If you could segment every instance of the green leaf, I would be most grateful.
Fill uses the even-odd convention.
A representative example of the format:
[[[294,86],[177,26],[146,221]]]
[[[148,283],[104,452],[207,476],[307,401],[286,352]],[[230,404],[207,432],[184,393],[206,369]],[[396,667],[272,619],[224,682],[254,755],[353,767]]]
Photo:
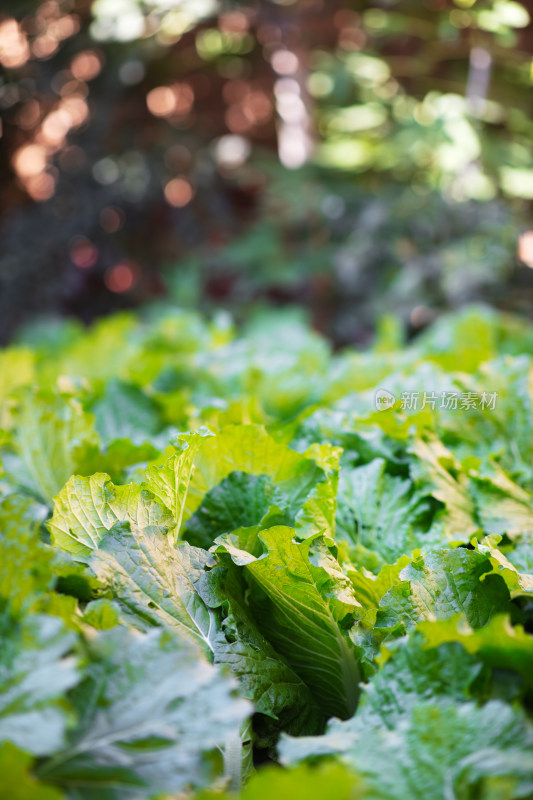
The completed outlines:
[[[149,530],[130,529],[124,524],[115,526],[101,542],[91,559],[91,567],[104,587],[112,592],[123,612],[134,616],[141,627],[147,624],[161,625],[175,630],[200,644],[216,663],[227,665],[239,680],[242,695],[254,702],[256,711],[277,721],[276,725],[262,723],[262,738],[272,738],[272,732],[282,728],[294,733],[315,731],[321,728],[322,717],[307,687],[260,633],[244,602],[244,590],[233,571],[218,567],[211,569],[215,563],[212,556],[183,542],[174,547],[168,537]]]
[[[220,621],[211,639],[216,663],[226,664],[239,679],[242,694],[254,702],[256,712],[268,718],[260,720],[256,714],[255,727],[258,746],[265,746],[273,743],[281,729],[296,735],[320,731],[323,727],[324,718],[310,690],[296,673],[275,650],[262,633],[253,618],[246,602],[246,587],[236,566],[231,563],[225,567],[219,566],[209,570],[194,586],[208,607],[218,611]]]
[[[472,798],[482,789],[477,775],[471,775],[469,768],[472,756],[479,756],[481,751],[488,752],[483,772],[485,778],[504,776],[515,777],[516,756],[522,760],[525,775],[530,783],[533,779],[533,762],[530,751],[533,741],[533,730],[523,714],[500,702],[493,701],[480,708],[472,703],[440,707],[429,703],[421,704],[414,708],[399,740],[398,731],[385,732],[377,730],[373,736],[361,736],[359,753],[348,753],[346,760],[351,766],[357,764],[370,789],[380,798],[424,800],[429,797],[438,800],[453,796]],[[521,793],[511,792],[510,797],[520,797]],[[503,768],[507,756],[508,766]],[[382,770],[385,762],[388,769]]]
[[[243,527],[250,527],[260,523],[272,505],[276,503],[280,506],[288,503],[279,490],[273,486],[271,479],[265,475],[253,475],[243,472],[236,471],[231,473],[205,495],[200,506],[188,520],[182,536],[192,544],[207,549],[211,547],[216,537]],[[280,509],[277,516],[284,517]]]
[[[533,636],[526,633],[520,625],[513,626],[505,615],[494,616],[486,626],[475,630],[461,617],[457,616],[445,621],[422,621],[417,627],[429,647],[436,647],[445,642],[457,642],[469,653],[477,656],[490,668],[519,674],[528,688],[533,690]]]
[[[403,554],[409,554],[416,548],[436,544],[432,538],[423,534],[424,518],[430,506],[420,493],[414,492],[411,481],[387,475],[385,471],[386,463],[383,459],[375,459],[368,464],[349,470],[341,469],[337,521],[338,538],[343,538],[350,542],[357,543],[377,553],[386,562],[392,563]]]
[[[477,309],[454,316],[400,351],[387,336],[370,353],[330,355],[326,344],[299,323],[287,325],[278,315],[258,320],[237,339],[228,322],[205,324],[197,314],[166,313],[158,306],[138,322],[133,314],[104,320],[86,334],[80,326],[35,328],[25,348],[9,348],[1,354],[0,399],[0,736],[13,763],[0,761],[10,800],[17,795],[9,770],[13,765],[21,791],[42,792],[29,771],[40,772],[74,800],[126,800],[187,795],[207,786],[216,793],[233,790],[256,764],[272,758],[281,732],[283,759],[333,757],[333,764],[257,776],[243,794],[371,798],[375,800],[519,800],[533,797],[531,729],[525,717],[533,701],[532,588],[533,412],[532,326]],[[375,409],[377,388],[392,391],[498,393],[494,409]],[[49,546],[42,523],[57,492]],[[37,765],[21,761],[10,742],[39,757]],[[454,256],[454,282],[466,251],[453,247],[444,254]]]
[[[252,777],[242,793],[242,800],[270,800],[274,798],[281,800],[331,800],[332,796],[338,800],[357,800],[364,796],[363,787],[358,779],[349,771],[338,765],[329,764],[313,769],[303,765],[294,769],[285,771],[272,768],[263,771]]]
[[[472,473],[473,490],[472,494],[475,499],[479,518],[485,532],[489,534],[505,534],[510,538],[533,533],[533,496],[512,480],[498,464],[492,462],[478,471]]]
[[[429,493],[443,504],[444,508],[439,517],[444,537],[452,543],[466,542],[470,536],[476,532],[479,527],[475,519],[475,506],[468,490],[468,480],[456,458],[439,440],[433,439],[427,442],[419,439],[413,443],[412,451],[416,458],[411,470],[416,485],[420,486],[425,493]]]
[[[317,483],[296,515],[294,523],[299,538],[302,539],[319,534],[324,536],[333,544],[335,533],[338,485],[339,479],[339,461],[343,449],[327,444],[314,444],[306,450],[305,455],[314,459],[327,475],[327,480]]]
[[[206,493],[232,472],[239,471],[255,475],[266,475],[291,500],[291,510],[297,511],[317,483],[325,478],[324,472],[313,460],[304,457],[284,445],[278,443],[259,425],[231,425],[226,427],[215,436],[203,439],[194,460],[195,467],[186,502],[186,516],[190,515],[200,504]]]
[[[120,313],[97,320],[82,336],[74,336],[72,343],[57,354],[53,346],[46,352],[49,358],[48,369],[50,383],[58,376],[82,376],[88,380],[110,380],[122,375],[129,363],[139,357],[139,348],[138,321],[132,313]]]
[[[126,521],[141,527],[155,527],[165,531],[174,524],[170,513],[156,501],[152,494],[136,484],[117,486],[112,484],[108,475],[97,472],[88,479],[73,475],[55,500],[54,513],[48,524],[53,543],[82,560],[86,559],[116,522]]]
[[[502,776],[510,779],[508,794],[495,796],[511,800],[526,797],[521,786],[531,787],[533,779],[533,759],[530,754],[533,743],[533,729],[523,713],[499,701],[492,701],[481,707],[472,702],[440,705],[428,701],[418,703],[401,718],[392,730],[380,726],[370,727],[362,714],[360,723],[356,717],[346,722],[332,721],[323,737],[284,738],[281,750],[282,763],[292,763],[322,755],[338,755],[343,763],[358,773],[365,782],[366,796],[380,800],[448,800],[451,796],[466,800],[492,796],[484,793],[491,781]]]
[[[180,443],[181,450],[166,460],[162,466],[152,466],[147,469],[143,487],[149,490],[169,512],[173,520],[173,528],[175,539],[179,535],[183,520],[187,518],[186,507],[197,453],[201,448],[206,437],[213,437],[212,433],[205,428],[184,438]]]
[[[131,528],[129,523],[117,523],[102,539],[90,559],[91,568],[103,586],[110,590],[124,610],[137,616],[140,622],[174,628],[182,635],[194,641],[209,652],[213,649],[210,638],[216,624],[213,613],[208,610],[195,590],[194,583],[199,580],[206,566],[214,563],[213,557],[200,549],[190,547],[186,542],[175,548],[168,536],[149,529]]]
[[[527,593],[533,592],[533,571],[528,573],[522,572],[514,565],[511,559],[513,558],[513,550],[509,554],[509,558],[496,546],[502,538],[494,534],[486,537],[478,544],[474,538],[473,542],[479,552],[489,557],[495,571],[498,574],[503,578],[510,592],[514,594]]]
[[[362,606],[366,610],[377,610],[381,600],[386,593],[399,581],[399,574],[404,567],[410,564],[411,559],[407,556],[403,556],[395,565],[383,565],[377,576],[365,568],[355,569],[348,563],[345,567],[345,571],[353,586],[355,595]]]
[[[143,796],[161,793],[179,793],[190,785],[201,787],[207,785],[223,769],[216,751],[235,737],[252,709],[247,701],[235,697],[235,683],[202,658],[196,648],[167,631],[155,630],[143,635],[120,628],[98,634],[89,646],[92,662],[88,678],[78,692],[77,702],[82,719],[67,749],[41,767],[39,775],[47,780],[93,798],[106,791],[109,798],[127,798],[137,791]]]
[[[159,456],[159,450],[154,440],[137,445],[129,439],[113,439],[98,457],[97,469],[110,475],[113,482],[119,484],[128,482],[133,478],[129,477],[133,471],[145,467],[147,463]]]
[[[226,549],[236,563],[245,563],[244,571],[263,592],[252,609],[260,630],[309,687],[325,715],[349,716],[357,705],[360,675],[355,651],[345,631],[353,624],[353,613],[359,605],[350,586],[330,570],[311,563],[309,551],[314,539],[309,539],[300,544],[293,541],[294,531],[288,528],[275,527],[261,533],[260,538],[268,551],[266,555],[256,559],[252,556],[222,543],[219,548]]]
[[[360,708],[358,712],[369,726],[393,728],[401,721],[402,716],[408,713],[420,702],[430,699],[437,699],[441,702],[460,703],[473,698],[473,686],[482,669],[482,663],[469,653],[457,642],[442,643],[439,647],[428,648],[424,639],[416,629],[409,636],[383,648],[381,652],[388,656],[387,660],[363,689]]]
[[[95,419],[95,427],[104,443],[109,443],[117,439],[130,439],[134,444],[139,445],[147,441],[159,431],[161,427],[157,406],[145,393],[135,386],[115,379],[108,382],[105,387],[104,392],[92,408]]]
[[[333,800],[362,800],[365,796],[362,781],[350,771],[341,765],[329,763],[313,767],[303,764],[291,769],[283,769],[273,766],[260,768],[250,779],[240,795],[241,800],[297,800]],[[195,800],[231,800],[235,796],[213,792],[205,792],[195,796]]]
[[[428,356],[431,360],[445,367],[448,371],[459,370],[466,373],[471,373],[476,371],[480,364],[494,357],[497,344],[496,339],[495,320],[491,318],[490,313],[487,309],[474,306],[454,315],[450,314],[444,315],[428,330],[424,332],[417,343],[422,352]]]
[[[502,356],[480,366],[479,381],[484,391],[497,393],[497,400],[494,410],[481,412],[477,432],[477,439],[485,443],[489,453],[501,453],[502,466],[511,474],[519,473],[531,480],[531,462],[533,435],[533,403],[532,382],[533,372],[530,358],[521,351],[516,357]]]
[[[507,558],[514,566],[517,571],[521,573],[533,574],[533,542],[528,538],[519,540],[516,544],[514,548],[507,553]]]
[[[54,552],[40,541],[38,530],[43,516],[43,509],[28,497],[12,494],[0,499],[0,597],[9,601],[11,613],[17,614],[30,609],[41,594],[50,588],[54,579]]]
[[[91,470],[98,450],[99,440],[93,426],[92,417],[84,412],[81,405],[77,400],[42,391],[34,395],[27,394],[17,412],[13,443],[14,452],[6,452],[3,456],[4,469],[13,483],[21,486],[49,504],[73,473],[86,474],[86,468]]]
[[[464,613],[469,623],[476,628],[485,625],[494,614],[510,612],[511,608],[509,592],[502,577],[492,574],[492,566],[489,559],[477,552],[458,547],[454,550],[435,551],[424,556],[419,555],[407,566],[403,568],[399,575],[400,582],[391,588],[381,600],[376,627],[384,628],[391,627],[401,621],[408,629],[423,620],[447,619],[457,613]]]
[[[56,789],[39,782],[31,773],[32,757],[8,743],[4,743],[0,748],[0,773],[1,777],[0,792],[0,800],[61,800],[62,794]]]
[[[74,659],[68,655],[75,641],[73,634],[66,632],[62,621],[55,617],[39,614],[28,615],[20,622],[10,617],[4,605],[0,610],[0,627],[2,635],[2,647],[0,651],[0,742],[9,741],[26,751],[36,755],[52,754],[63,745],[68,718],[68,706],[62,699],[66,691],[75,685],[79,679]]]
[[[12,346],[8,349],[4,349],[0,354],[0,427],[7,427],[12,423],[8,405],[8,399],[15,389],[24,386],[29,386],[35,377],[35,355],[29,348]]]
[[[175,534],[179,535],[183,524],[202,504],[206,494],[235,471],[270,478],[272,482],[289,501],[289,514],[296,514],[315,485],[325,479],[325,472],[312,459],[308,459],[272,439],[261,425],[228,425],[215,435],[206,429],[180,437],[182,452],[172,456],[161,466],[150,467],[146,473],[146,482],[142,485],[151,491],[171,512],[175,521]],[[199,521],[197,515],[193,527]]]
[[[119,624],[120,620],[118,607],[106,598],[100,598],[100,599],[89,602],[84,609],[83,618],[83,622],[94,627],[98,630],[107,630],[114,627]]]

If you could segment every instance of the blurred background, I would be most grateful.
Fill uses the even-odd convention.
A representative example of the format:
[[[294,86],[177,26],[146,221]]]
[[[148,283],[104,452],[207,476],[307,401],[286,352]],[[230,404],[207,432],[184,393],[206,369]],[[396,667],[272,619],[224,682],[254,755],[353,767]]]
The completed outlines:
[[[533,308],[533,26],[525,3],[508,0],[248,0],[1,0],[0,15],[0,344],[11,340],[23,324],[52,315],[72,316],[88,322],[103,314],[155,301],[211,311],[223,307],[242,320],[252,308],[300,305],[337,346],[370,343],[378,319],[391,314],[412,334],[443,312],[475,300],[529,315]]]

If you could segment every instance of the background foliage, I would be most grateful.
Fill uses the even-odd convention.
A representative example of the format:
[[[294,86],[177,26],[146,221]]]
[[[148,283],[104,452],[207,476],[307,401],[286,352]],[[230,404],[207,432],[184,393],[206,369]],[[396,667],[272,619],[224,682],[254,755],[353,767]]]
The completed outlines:
[[[55,311],[90,319],[109,310],[130,306],[167,294],[182,304],[225,305],[244,315],[250,301],[303,303],[312,310],[315,324],[340,343],[365,340],[373,330],[376,311],[396,310],[416,330],[442,309],[477,297],[525,311],[531,299],[531,273],[514,257],[518,233],[526,228],[533,183],[531,100],[533,29],[524,4],[508,0],[426,0],[422,2],[360,2],[309,0],[228,3],[214,0],[57,0],[8,2],[2,7],[0,111],[2,115],[0,269],[0,338],[6,340],[27,315]],[[522,257],[532,262],[531,247],[522,247]]]

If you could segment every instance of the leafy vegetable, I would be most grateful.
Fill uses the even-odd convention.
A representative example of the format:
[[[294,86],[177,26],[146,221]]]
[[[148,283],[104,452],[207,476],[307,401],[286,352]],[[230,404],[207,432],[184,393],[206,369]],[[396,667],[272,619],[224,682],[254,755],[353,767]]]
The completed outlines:
[[[55,617],[42,615],[27,615],[20,624],[8,615],[7,608],[3,606],[0,619],[3,646],[0,661],[0,741],[8,741],[35,755],[43,755],[58,749],[63,745],[68,718],[63,696],[79,679],[74,659],[67,654],[74,642],[74,636],[64,630],[61,620]]]
[[[359,673],[355,652],[346,632],[350,617],[359,604],[348,582],[339,570],[340,576],[325,568],[313,565],[309,551],[313,541],[309,539],[301,544],[294,543],[290,529],[276,527],[262,533],[260,537],[269,554],[257,559],[228,544],[227,550],[237,563],[244,563],[244,570],[261,589],[263,593],[252,606],[266,636],[313,691],[324,714],[345,717],[353,712],[357,704]]]
[[[93,665],[75,696],[79,717],[78,727],[68,747],[40,769],[40,775],[59,784],[87,791],[93,796],[106,789],[111,797],[123,797],[149,786],[151,791],[177,792],[189,785],[203,785],[213,770],[207,756],[235,738],[239,741],[239,729],[249,712],[248,702],[234,697],[234,683],[220,675],[216,669],[200,658],[195,649],[178,640],[169,632],[161,631],[139,634],[115,628],[98,636],[89,646]]]
[[[158,504],[155,498],[135,484],[117,487],[112,484],[108,475],[98,473],[88,478],[72,477],[56,499],[53,516],[49,523],[49,527],[54,543],[79,558],[88,556],[115,523],[121,521],[130,521],[138,525],[164,528],[171,525],[172,519],[169,513]]]
[[[179,794],[254,800],[274,794],[360,800],[506,800],[533,797],[532,731],[533,669],[532,412],[528,324],[475,310],[447,318],[399,352],[396,337],[381,339],[370,352],[330,354],[326,343],[300,323],[271,330],[272,319],[258,318],[244,335],[193,314],[172,311],[138,325],[133,315],[103,322],[86,333],[69,326],[24,349],[20,381],[13,372],[13,349],[5,350],[0,441],[0,764],[7,795],[47,800],[153,800]],[[380,389],[395,395],[388,410],[375,406]],[[404,394],[419,393],[416,409]],[[445,399],[457,394],[457,408]]]
[[[2,777],[2,784],[0,788],[0,799],[5,800],[59,800],[63,796],[58,790],[37,781],[28,771],[33,759],[14,746],[7,743],[0,746],[0,773]]]

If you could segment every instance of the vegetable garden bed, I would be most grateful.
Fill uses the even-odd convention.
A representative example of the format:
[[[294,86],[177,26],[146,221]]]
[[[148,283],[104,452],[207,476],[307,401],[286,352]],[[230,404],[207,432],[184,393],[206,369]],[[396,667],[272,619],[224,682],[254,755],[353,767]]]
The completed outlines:
[[[142,320],[128,314],[109,318],[87,332],[70,323],[27,331],[18,343],[0,353],[1,470],[0,475],[0,761],[5,798],[167,798],[198,791],[203,798],[241,791],[243,800],[297,798],[417,800],[533,798],[533,727],[530,720],[533,683],[533,487],[532,326],[478,307],[442,319],[407,347],[400,347],[386,325],[372,351],[332,354],[327,343],[292,316],[259,317],[239,334],[223,314],[208,322],[189,312],[158,312]]]

